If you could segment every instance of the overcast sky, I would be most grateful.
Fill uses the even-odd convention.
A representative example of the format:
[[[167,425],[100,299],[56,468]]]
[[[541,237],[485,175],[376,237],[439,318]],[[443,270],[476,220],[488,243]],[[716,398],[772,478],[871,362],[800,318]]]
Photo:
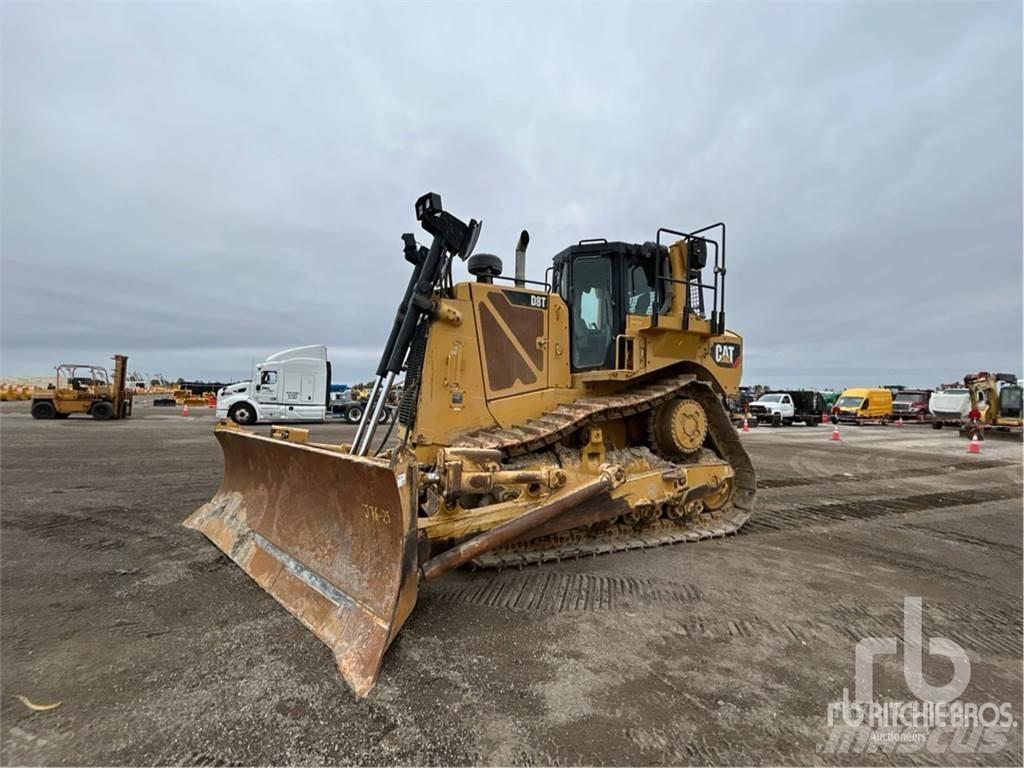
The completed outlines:
[[[1022,104],[1020,3],[612,4],[87,3],[2,3],[2,375],[45,374],[61,361],[99,362],[126,352],[133,370],[184,378],[246,376],[252,360],[291,346],[326,343],[339,381],[369,378],[407,279],[400,234],[415,229],[414,199],[435,190],[454,214],[486,221],[478,250],[496,252],[511,271],[516,235],[530,229],[530,276],[540,278],[553,253],[583,237],[645,241],[661,226],[689,230],[721,219],[728,222],[728,326],[745,336],[745,382],[781,386],[932,385],[980,368],[1022,372]]]

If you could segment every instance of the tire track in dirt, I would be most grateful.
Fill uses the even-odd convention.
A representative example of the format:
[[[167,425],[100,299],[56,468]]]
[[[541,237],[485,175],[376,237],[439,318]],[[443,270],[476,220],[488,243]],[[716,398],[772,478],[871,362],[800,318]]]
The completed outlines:
[[[951,543],[979,547],[986,550],[996,550],[1006,552],[1020,558],[1024,552],[1020,544],[1013,541],[996,541],[975,537],[965,533],[933,525],[905,522],[899,522],[898,529],[921,533]]]
[[[123,548],[129,540],[133,543],[144,542],[166,544],[169,537],[167,533],[159,531],[160,525],[157,519],[152,526],[145,525],[138,510],[125,507],[106,507],[101,509],[78,512],[52,512],[42,516],[32,513],[11,510],[5,512],[0,521],[0,528],[22,532],[30,536],[72,545],[92,551],[102,551]],[[130,521],[134,515],[138,522]]]
[[[876,472],[832,474],[819,474],[810,476],[763,478],[758,481],[758,490],[791,488],[822,484],[860,482],[929,477],[935,475],[946,475],[951,471],[976,471],[1019,466],[1012,462],[991,460],[972,462],[962,462],[924,467],[915,467],[885,472]]]
[[[815,526],[825,526],[931,510],[1022,498],[1022,490],[1019,484],[1007,487],[998,487],[937,492],[894,498],[879,498],[811,505],[799,505],[773,509],[760,508],[739,533],[740,536]]]
[[[680,639],[699,641],[720,642],[738,639],[762,642],[773,641],[809,643],[814,642],[834,643],[837,639],[848,640],[854,644],[867,637],[890,636],[902,639],[904,615],[901,601],[895,600],[882,606],[852,601],[831,605],[820,618],[784,621],[753,614],[728,618],[698,615],[663,619],[660,632],[663,640]],[[925,618],[931,634],[946,637],[958,643],[969,652],[985,652],[1019,659],[1022,651],[1022,633],[1019,619],[1022,605],[1017,602],[997,607],[984,607],[927,601]]]
[[[657,604],[689,604],[703,599],[700,590],[695,586],[642,578],[562,573],[541,569],[511,576],[494,575],[455,589],[449,589],[428,595],[430,599],[442,603],[548,613],[595,611],[608,611]]]
[[[1020,620],[1022,606],[1019,602],[997,607],[982,607],[928,601],[925,610],[925,618],[933,634],[938,632],[969,650],[980,650],[1020,658],[1022,651],[1022,634]],[[863,604],[839,604],[830,609],[838,630],[855,642],[870,636],[893,636],[902,639],[904,619],[902,605],[897,601],[893,605],[880,608]]]

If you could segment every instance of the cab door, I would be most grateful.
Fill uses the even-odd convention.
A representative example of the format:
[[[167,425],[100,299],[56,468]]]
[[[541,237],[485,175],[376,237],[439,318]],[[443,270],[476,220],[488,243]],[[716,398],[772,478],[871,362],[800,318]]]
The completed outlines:
[[[614,368],[614,339],[623,331],[622,312],[618,311],[619,305],[614,260],[605,254],[587,254],[576,256],[572,261],[569,271],[570,281],[568,287],[570,320],[569,325],[572,371],[581,371]]]
[[[279,390],[281,384],[280,377],[280,373],[275,367],[264,367],[259,370],[256,384],[255,397],[258,404],[275,404],[281,402]]]

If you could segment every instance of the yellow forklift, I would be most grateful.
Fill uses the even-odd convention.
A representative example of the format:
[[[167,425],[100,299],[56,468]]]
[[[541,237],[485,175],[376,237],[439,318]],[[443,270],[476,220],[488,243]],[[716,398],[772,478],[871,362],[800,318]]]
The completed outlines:
[[[114,355],[115,363],[113,377],[109,375],[107,369],[99,366],[78,364],[63,364],[56,367],[57,372],[55,386],[47,391],[34,391],[31,409],[32,416],[37,419],[63,419],[73,414],[89,415],[98,420],[129,418],[132,410],[133,393],[127,386],[127,355]]]

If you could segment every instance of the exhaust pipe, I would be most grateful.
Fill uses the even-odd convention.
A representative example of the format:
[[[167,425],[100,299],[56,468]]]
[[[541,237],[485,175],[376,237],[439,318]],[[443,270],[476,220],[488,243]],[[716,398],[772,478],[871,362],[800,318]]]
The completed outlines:
[[[518,240],[515,251],[515,285],[518,287],[525,287],[526,273],[526,251],[529,244],[530,238],[528,231],[524,229],[521,233]]]

